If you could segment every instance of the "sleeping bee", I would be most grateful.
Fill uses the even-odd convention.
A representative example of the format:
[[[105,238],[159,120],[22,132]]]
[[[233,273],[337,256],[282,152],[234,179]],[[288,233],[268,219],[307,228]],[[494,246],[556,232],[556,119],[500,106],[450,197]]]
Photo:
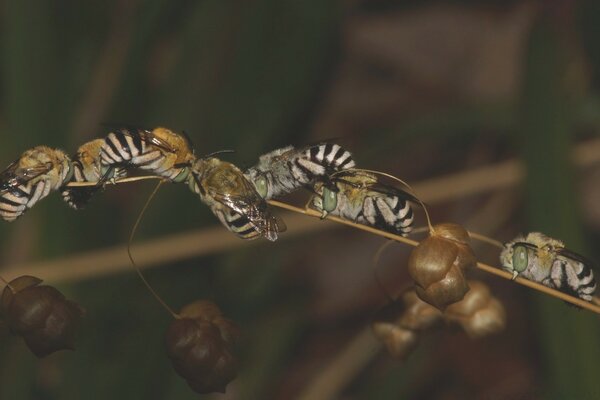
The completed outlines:
[[[81,145],[72,160],[73,174],[71,182],[89,182],[96,183],[96,186],[82,187],[64,187],[62,193],[63,199],[73,208],[78,210],[84,207],[89,201],[92,196],[104,187],[104,183],[108,181],[124,177],[127,175],[126,169],[116,166],[106,166],[101,161],[101,148],[105,142],[104,139],[96,139]]]
[[[313,187],[314,194],[311,200],[313,207],[318,211],[322,212],[322,219],[331,214],[358,223],[371,226],[392,233],[404,236],[408,235],[412,228],[413,218],[413,212],[409,201],[419,203],[418,199],[409,193],[401,189],[380,183],[378,178],[375,174],[360,170],[350,169],[333,174],[329,177],[327,182],[317,182]]]
[[[313,146],[297,149],[292,146],[285,147],[260,156],[259,161],[255,166],[247,170],[245,175],[255,186],[257,191],[263,198],[268,199],[289,193],[303,186],[310,186],[315,182],[340,170],[351,168],[355,166],[351,153],[336,144],[328,143],[322,143]]]
[[[241,171],[236,166],[213,157],[199,159],[193,164],[189,184],[191,190],[199,195],[202,201],[208,206],[224,225],[228,229],[244,239],[252,239],[262,236],[272,241],[276,240],[279,232],[285,231],[285,224],[271,215],[267,203],[257,192],[252,183],[247,180]]]
[[[504,269],[513,274],[513,279],[519,276],[542,284],[546,286],[580,298],[587,301],[591,301],[596,288],[596,284],[592,269],[592,263],[580,255],[564,248],[564,243],[538,232],[532,232],[525,236],[520,235],[510,242],[506,243],[504,249],[500,255],[500,261]]]
[[[190,171],[190,167],[196,158],[193,151],[189,138],[178,134],[166,128],[160,127],[151,130],[132,128],[120,128],[108,134],[103,143],[100,150],[101,164],[106,167],[117,166],[129,168],[137,168],[165,178],[170,181],[178,183],[187,181]]]
[[[63,151],[45,146],[38,146],[24,152],[19,159],[8,166],[5,170],[0,173],[0,216],[7,221],[13,221],[35,205],[39,201],[44,198],[53,190],[57,190],[72,177],[72,164],[70,159]]]

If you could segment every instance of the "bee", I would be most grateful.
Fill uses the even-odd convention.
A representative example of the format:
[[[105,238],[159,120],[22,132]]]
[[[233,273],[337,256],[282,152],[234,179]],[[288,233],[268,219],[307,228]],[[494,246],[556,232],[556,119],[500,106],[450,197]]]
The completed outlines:
[[[7,221],[13,221],[35,205],[39,201],[47,196],[51,191],[59,189],[64,183],[70,180],[72,173],[72,164],[70,159],[63,151],[45,146],[38,146],[24,152],[19,159],[9,165],[5,170],[0,173],[0,216]]]
[[[591,301],[596,288],[596,284],[592,268],[592,263],[580,255],[565,248],[563,242],[549,237],[539,232],[531,232],[525,236],[519,235],[513,241],[506,243],[504,248],[500,255],[500,261],[504,269],[513,274],[514,280],[518,275],[546,286],[580,298],[587,301]]]
[[[329,177],[327,182],[316,182],[313,188],[314,193],[310,201],[316,210],[322,212],[322,219],[329,214],[347,219],[354,222],[374,227],[398,235],[407,236],[412,229],[413,217],[413,211],[409,202],[420,204],[419,200],[411,194],[399,188],[380,183],[378,176],[370,172],[354,169],[348,169],[334,174]]]
[[[113,165],[109,166],[103,164],[101,158],[101,149],[106,140],[102,139],[95,139],[80,146],[76,154],[72,159],[73,173],[71,182],[89,182],[96,183],[96,186],[82,187],[64,187],[62,193],[63,199],[73,208],[79,210],[85,206],[93,195],[104,187],[104,183],[108,181],[125,177],[128,171],[124,168]]]
[[[276,240],[279,232],[285,231],[285,224],[271,214],[266,201],[259,195],[251,182],[247,180],[242,171],[232,164],[213,157],[197,159],[192,166],[191,178],[189,180],[190,189],[199,195],[201,199],[213,212],[228,230],[245,239],[252,239],[262,236],[271,241]]]
[[[303,186],[310,186],[316,181],[324,178],[340,170],[351,168],[355,166],[351,153],[336,144],[328,143],[322,143],[299,149],[289,146],[270,152],[259,157],[259,162],[253,167],[248,169],[245,173],[247,177],[255,186],[257,191],[263,198],[268,199],[289,193]]]
[[[115,166],[132,167],[147,171],[173,182],[186,182],[189,176],[191,164],[196,160],[189,138],[185,134],[181,135],[161,126],[151,130],[136,128],[120,128],[108,134],[103,143],[100,150],[101,164],[106,167]]]

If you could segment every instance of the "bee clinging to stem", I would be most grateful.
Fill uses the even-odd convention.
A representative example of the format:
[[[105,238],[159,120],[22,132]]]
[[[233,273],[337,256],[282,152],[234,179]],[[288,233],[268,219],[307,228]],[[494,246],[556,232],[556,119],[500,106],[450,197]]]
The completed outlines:
[[[259,157],[259,162],[253,167],[248,169],[245,173],[247,177],[255,186],[258,192],[263,198],[268,199],[278,196],[287,194],[303,186],[310,186],[316,182],[338,171],[354,167],[355,163],[350,152],[335,143],[322,143],[297,149],[292,146],[281,148],[265,154]]]
[[[263,236],[269,240],[273,241],[277,239],[278,233],[285,230],[285,223],[271,214],[266,202],[257,192],[253,185],[236,166],[228,162],[222,161],[214,157],[199,158],[194,162],[189,183],[190,189],[199,195],[202,200],[228,229],[244,239],[253,239],[259,236]]]
[[[565,248],[563,242],[538,232],[532,232],[524,236],[520,235],[506,244],[500,256],[500,261],[504,269],[513,274],[514,280],[518,275],[546,286],[580,298],[587,301],[592,301],[596,286],[591,261],[576,253]]]
[[[64,186],[62,193],[63,198],[73,209],[80,209],[84,207],[95,193],[104,188],[104,184],[108,181],[122,178],[127,175],[127,170],[122,167],[114,165],[108,166],[102,163],[101,156],[101,149],[105,142],[104,139],[95,139],[80,146],[76,154],[72,159],[73,171],[71,182],[84,182],[97,183],[93,186],[82,187]]]
[[[420,200],[406,190],[393,186],[381,183],[380,178],[386,176],[399,181],[406,186],[403,182],[389,175],[374,171],[359,169],[347,169],[335,173],[329,176],[326,181],[317,181],[313,187],[314,194],[311,199],[313,207],[322,213],[322,219],[329,214],[341,217],[362,224],[371,226],[395,234],[406,236],[411,232],[414,215],[410,203],[421,204]]]
[[[10,164],[5,170],[0,173],[0,216],[7,221],[13,221],[35,205],[39,201],[47,196],[51,191],[59,189],[63,184],[70,180],[72,173],[72,164],[70,158],[61,150],[43,146],[38,146],[24,152],[19,159]]]
[[[103,143],[100,150],[101,164],[106,167],[119,166],[128,168],[136,168],[164,178],[169,181],[178,183],[187,181],[190,171],[190,167],[196,158],[189,138],[186,134],[181,135],[163,127],[158,127],[151,130],[136,128],[119,128],[108,134]]]

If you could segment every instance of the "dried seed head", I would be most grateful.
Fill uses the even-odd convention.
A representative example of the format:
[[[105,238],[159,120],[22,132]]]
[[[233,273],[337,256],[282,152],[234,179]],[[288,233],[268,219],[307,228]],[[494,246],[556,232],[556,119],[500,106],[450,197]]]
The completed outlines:
[[[409,273],[416,283],[416,293],[424,301],[443,311],[450,304],[461,300],[469,289],[465,276],[466,270],[474,266],[477,261],[468,243],[469,237],[467,231],[459,225],[453,224],[441,224],[435,226],[432,235],[422,241],[411,253],[408,264]]]
[[[394,357],[401,359],[405,358],[417,347],[419,339],[419,335],[417,332],[403,328],[393,323],[380,321],[376,321],[372,325],[373,332],[378,339],[383,342],[390,354]]]
[[[190,304],[184,307],[179,314],[181,318],[175,319],[171,324],[166,332],[165,339],[168,355],[176,372],[185,379],[191,388],[198,393],[225,392],[226,385],[237,376],[238,363],[233,353],[239,334],[238,328],[229,320],[223,317],[222,313],[214,303],[201,300]]]
[[[490,292],[487,286],[480,282],[470,280],[469,284],[471,288],[462,301],[451,305],[446,310],[445,315],[448,319],[458,322],[470,337],[481,337],[498,332],[504,329],[506,322],[506,314],[503,306]]]
[[[424,302],[418,298],[413,290],[404,293],[401,301],[391,303],[382,308],[377,315],[372,325],[373,332],[377,338],[383,342],[391,355],[398,358],[405,358],[416,348],[421,332],[431,328],[441,320],[442,314],[439,310]]]
[[[11,281],[4,289],[1,300],[0,309],[5,320],[12,333],[21,336],[32,352],[38,357],[43,357],[59,350],[68,349],[74,349],[74,345],[78,328],[84,313],[83,309],[75,303],[67,300],[58,290],[53,287],[41,284],[42,280],[31,276],[22,276]]]

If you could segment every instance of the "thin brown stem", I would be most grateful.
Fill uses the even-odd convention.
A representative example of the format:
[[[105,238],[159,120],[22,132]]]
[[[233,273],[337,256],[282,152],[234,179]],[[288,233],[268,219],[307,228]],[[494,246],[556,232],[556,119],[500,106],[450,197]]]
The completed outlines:
[[[145,176],[139,176],[123,178],[117,179],[113,181],[110,180],[105,183],[108,184],[116,184],[114,185],[120,184],[129,183],[146,180],[159,180],[164,181],[163,177],[152,175],[147,175]],[[86,187],[95,186],[99,183],[95,182],[69,182],[64,186],[71,187]]]
[[[133,227],[128,241],[127,250],[128,255],[132,265],[140,278],[144,284],[150,292],[156,299],[175,319],[179,319],[179,315],[173,311],[171,307],[167,305],[165,301],[159,296],[146,279],[140,269],[136,264],[133,257],[131,250],[131,246],[136,232],[145,212],[149,206],[152,200],[160,188],[164,181],[162,180],[158,182],[158,183],[151,194],[148,198],[135,223]]]
[[[547,287],[536,282],[517,277],[514,282],[544,293],[596,313],[600,315],[600,306]],[[367,226],[355,223],[351,221],[332,216],[329,216],[325,219],[338,223],[381,236],[413,246],[417,246],[419,242],[386,232]],[[315,217],[320,218],[320,213],[309,209],[305,210],[288,204],[273,200],[269,200],[269,204],[281,208],[294,212]],[[479,262],[476,265],[478,269],[509,280],[513,280],[512,274],[495,267]]]

